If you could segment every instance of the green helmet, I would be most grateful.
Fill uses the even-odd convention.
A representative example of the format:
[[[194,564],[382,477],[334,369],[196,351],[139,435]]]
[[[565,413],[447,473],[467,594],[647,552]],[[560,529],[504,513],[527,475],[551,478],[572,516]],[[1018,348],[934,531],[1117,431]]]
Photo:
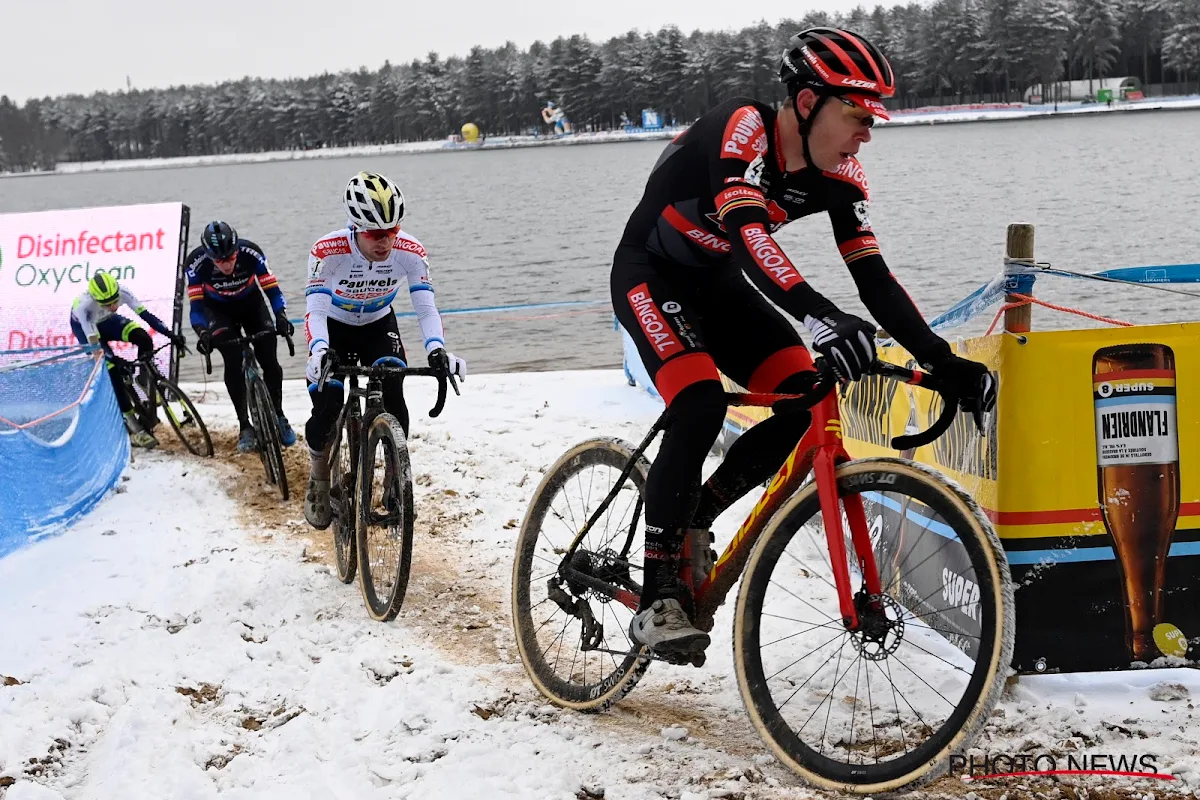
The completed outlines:
[[[120,290],[117,280],[110,274],[106,272],[96,272],[88,283],[88,292],[95,301],[103,305],[110,304],[118,299]]]

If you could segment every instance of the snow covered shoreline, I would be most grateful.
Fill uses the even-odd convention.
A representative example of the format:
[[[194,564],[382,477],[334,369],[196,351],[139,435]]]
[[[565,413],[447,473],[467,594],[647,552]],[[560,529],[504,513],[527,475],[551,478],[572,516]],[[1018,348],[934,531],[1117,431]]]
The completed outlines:
[[[180,157],[60,163],[53,172],[0,173],[0,177],[9,177],[224,165],[334,158],[384,156],[407,154],[552,146],[563,146],[671,139],[685,128],[674,128],[657,131],[583,133],[564,136],[543,137],[521,136],[488,138],[480,146],[442,140],[382,145],[369,145],[320,149]],[[997,121],[1097,114],[1196,109],[1200,108],[1200,96],[1157,98],[1118,103],[1111,107],[1101,104],[1061,103],[1058,108],[1048,105],[1027,105],[1004,108],[896,111],[890,121],[880,123],[880,127],[924,125]]]
[[[817,796],[774,763],[748,723],[732,673],[729,604],[719,613],[708,663],[702,670],[654,664],[634,693],[604,714],[589,716],[554,709],[539,698],[517,660],[509,616],[509,578],[517,527],[542,471],[572,443],[601,434],[637,441],[662,408],[649,394],[627,386],[620,370],[471,376],[438,420],[425,415],[433,400],[432,381],[408,381],[413,421],[412,454],[418,518],[412,583],[401,615],[391,624],[369,621],[356,586],[341,585],[329,570],[327,536],[305,526],[298,499],[283,505],[262,482],[258,457],[233,455],[233,413],[220,382],[185,386],[219,435],[217,459],[206,461],[165,452],[139,453],[121,487],[71,530],[0,560],[0,796],[7,800],[166,798],[573,798],[707,800],[720,797],[789,798]],[[1191,706],[1200,689],[1200,672],[1181,670],[1024,677],[1006,697],[981,746],[992,754],[1058,749],[1083,753],[1153,752],[1159,770],[1181,780],[1078,784],[1166,796],[1200,787],[1200,734]],[[947,779],[919,796],[1033,796],[1014,779],[981,786]],[[285,382],[285,410],[299,430],[310,408],[302,382]],[[746,498],[716,523],[718,547],[725,545],[755,498]],[[302,444],[287,451],[294,498],[299,494],[307,458]]]
[[[491,137],[477,145],[442,140],[376,145],[366,145],[306,150],[296,150],[162,158],[134,159],[88,162],[62,162],[52,172],[0,173],[0,177],[20,177],[24,175],[63,174],[223,165],[354,157],[390,156],[408,154],[488,150],[549,146],[571,146],[606,143],[671,139],[684,128],[672,128],[659,131],[584,133],[562,136],[535,137],[531,136]]]
[[[1074,116],[1098,114],[1200,109],[1200,96],[1153,98],[1137,101],[1118,102],[1111,106],[1101,103],[1084,104],[1079,102],[1035,105],[1024,105],[1007,108],[948,110],[936,110],[926,111],[919,109],[895,113],[889,122],[881,123],[880,127],[900,125],[939,124]]]

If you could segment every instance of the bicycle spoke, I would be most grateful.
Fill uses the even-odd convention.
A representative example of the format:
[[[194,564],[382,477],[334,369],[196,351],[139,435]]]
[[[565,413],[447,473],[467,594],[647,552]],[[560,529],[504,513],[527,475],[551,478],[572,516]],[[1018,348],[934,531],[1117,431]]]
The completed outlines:
[[[631,521],[626,525],[626,521],[629,512],[634,506],[638,500],[638,496],[636,492],[631,492],[627,505],[619,518],[621,522],[617,527],[617,531],[602,544],[602,548],[609,548],[613,541],[618,536],[627,534],[630,525],[635,524]]]
[[[543,657],[556,642],[559,643],[560,649],[561,652],[561,641],[572,618],[568,614],[563,628],[559,633],[542,652]],[[556,654],[555,663],[556,668],[558,661],[558,657]]]
[[[870,667],[868,663],[866,674],[867,708],[870,728],[873,734],[876,730],[874,711],[874,703],[870,680]],[[873,736],[873,741],[875,745],[875,759],[878,763],[879,755],[878,738]]]
[[[760,645],[760,650],[770,646],[816,630],[828,628],[834,626],[828,623],[811,625],[808,629],[791,634],[764,644]]]
[[[823,623],[813,623],[807,620],[784,616],[767,612],[762,612],[761,616],[767,618],[772,618],[807,625],[812,625],[818,628],[831,628],[843,631],[845,630],[840,620],[835,620],[830,617],[830,621]]]
[[[910,646],[920,651],[952,668],[969,676],[971,674],[961,667],[935,653],[924,648],[917,644],[909,638],[905,638],[905,643]],[[896,657],[899,663],[903,664],[898,655]]]
[[[849,737],[850,741],[847,745],[848,751],[854,743],[854,737],[855,729],[854,722],[858,707],[859,690],[861,685],[862,673],[862,665],[865,659],[857,658],[858,667],[856,674],[855,687],[849,727]]]
[[[901,735],[901,741],[907,754],[908,750],[908,746],[903,726],[901,722],[901,712],[899,706],[899,699],[897,695],[897,687],[891,677],[890,664],[884,663],[887,668],[886,672],[877,664],[877,669],[884,673],[885,677],[892,689],[893,702],[896,714],[897,727]]]
[[[771,580],[769,584],[775,586],[800,602],[808,606],[817,613],[826,617],[827,620],[840,623],[839,618],[830,616],[825,612],[818,608],[806,599],[801,597],[775,581]]]
[[[609,653],[609,658],[612,663],[614,671],[619,668],[619,667],[613,654]],[[602,621],[607,619],[609,611],[606,605],[602,611]],[[621,629],[620,623],[616,619],[615,611],[614,614],[613,612],[614,621],[617,625],[618,629]],[[622,629],[622,635],[629,644],[628,638]]]
[[[580,654],[580,649],[572,648],[572,658],[571,665],[567,673],[569,678],[573,678],[575,673],[575,664]],[[584,658],[585,672],[586,670],[586,655],[585,653]]]
[[[789,552],[785,550],[784,554],[786,555],[798,564],[811,575],[817,577],[828,586],[836,592],[837,588],[835,584],[831,581],[818,574],[816,570],[813,569],[804,562]]]
[[[835,677],[829,693],[826,697],[829,701],[826,713],[825,725],[822,736],[822,743],[827,738],[829,719],[833,709],[834,699],[834,693],[838,684],[840,683],[841,678],[838,674],[838,668],[841,664],[843,648],[839,648],[838,655],[838,663],[834,670]],[[799,729],[802,732],[807,723]],[[823,700],[821,705],[825,705]]]
[[[901,692],[900,696],[904,699],[906,704],[921,724],[925,726],[926,730],[932,733],[933,729],[929,724],[925,722],[924,718],[921,714],[911,703],[905,695]],[[894,690],[898,688],[891,674],[889,665],[888,677],[892,684]],[[911,672],[912,670],[905,665],[900,664]],[[921,678],[918,674],[916,677]]]
[[[791,668],[812,654],[818,652],[823,648],[834,641],[848,635],[844,630],[837,635],[822,644],[807,654],[797,659],[765,679],[768,682],[772,680],[785,671]]]

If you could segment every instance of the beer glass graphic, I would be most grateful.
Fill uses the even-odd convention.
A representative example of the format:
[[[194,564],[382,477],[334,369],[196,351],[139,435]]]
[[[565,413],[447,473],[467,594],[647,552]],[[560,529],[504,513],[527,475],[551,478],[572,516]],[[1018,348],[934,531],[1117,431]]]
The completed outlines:
[[[1124,594],[1126,642],[1132,660],[1151,661],[1158,655],[1151,632],[1162,619],[1166,562],[1179,511],[1180,495],[1178,441],[1176,431],[1175,363],[1172,349],[1162,344],[1130,344],[1102,348],[1095,352],[1092,365],[1098,466],[1098,495],[1104,523],[1111,538]]]

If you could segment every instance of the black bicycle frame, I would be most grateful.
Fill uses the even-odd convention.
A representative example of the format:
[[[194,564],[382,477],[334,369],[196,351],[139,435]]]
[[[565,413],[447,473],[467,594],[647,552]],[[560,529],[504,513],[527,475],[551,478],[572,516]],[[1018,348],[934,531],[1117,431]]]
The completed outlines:
[[[228,339],[223,339],[219,342],[219,346],[232,345],[240,346],[242,357],[242,371],[248,383],[251,376],[260,376],[259,365],[251,343],[257,340],[281,335],[274,330],[263,330],[251,335]],[[282,337],[287,343],[290,357],[294,357],[295,353],[294,343],[290,336],[284,335]],[[206,374],[212,374],[211,353],[205,353]]]

